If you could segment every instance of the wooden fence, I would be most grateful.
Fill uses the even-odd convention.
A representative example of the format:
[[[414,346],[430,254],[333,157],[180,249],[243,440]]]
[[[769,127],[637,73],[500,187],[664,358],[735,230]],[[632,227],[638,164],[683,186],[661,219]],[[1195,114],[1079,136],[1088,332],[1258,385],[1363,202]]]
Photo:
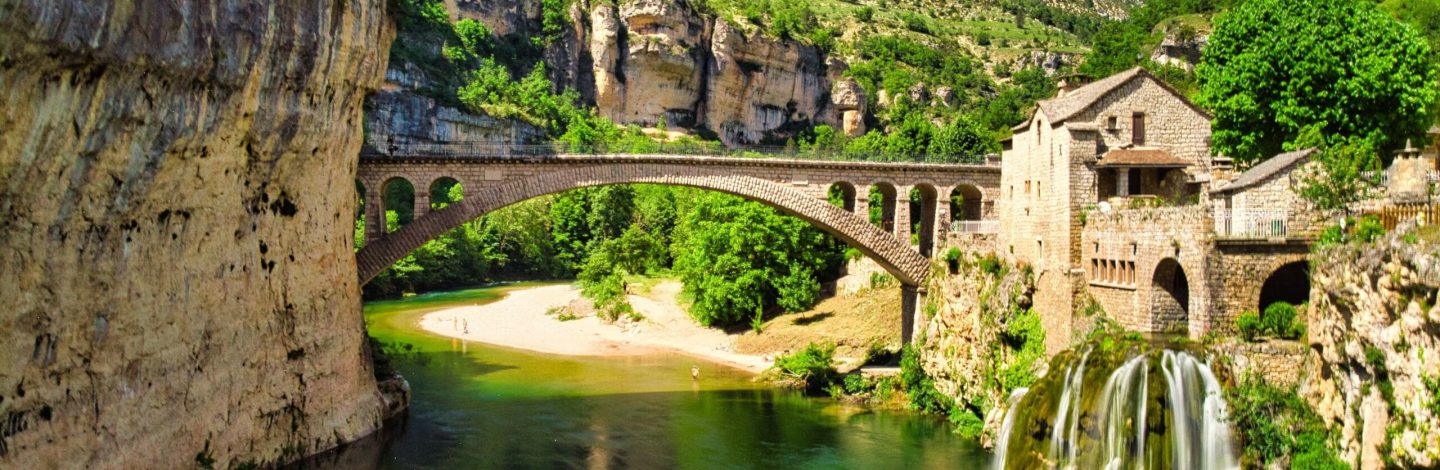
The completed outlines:
[[[1427,204],[1422,203],[1396,204],[1382,207],[1376,212],[1386,230],[1392,230],[1402,222],[1418,220],[1425,224],[1432,224],[1440,222],[1440,202]]]

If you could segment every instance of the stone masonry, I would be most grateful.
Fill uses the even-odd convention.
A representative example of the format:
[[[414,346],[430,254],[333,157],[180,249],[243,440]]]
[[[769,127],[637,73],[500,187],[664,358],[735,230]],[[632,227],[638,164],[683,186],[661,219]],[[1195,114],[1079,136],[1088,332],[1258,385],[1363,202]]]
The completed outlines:
[[[1308,151],[1281,155],[1235,176],[1224,159],[1211,157],[1209,116],[1161,81],[1139,67],[1080,87],[1063,86],[1058,97],[1041,102],[1035,115],[1006,140],[997,210],[1001,227],[995,250],[1013,260],[1034,266],[1037,288],[1034,303],[1047,329],[1047,347],[1052,353],[1069,346],[1073,332],[1087,323],[1073,314],[1085,299],[1094,299],[1119,324],[1135,331],[1184,333],[1195,338],[1217,328],[1229,329],[1239,312],[1256,309],[1265,281],[1306,252],[1316,221],[1292,188],[1295,170],[1302,167]]]
[[[998,168],[990,166],[873,163],[674,156],[593,156],[563,155],[540,157],[480,157],[461,159],[390,158],[364,159],[359,170],[359,182],[365,189],[367,220],[380,220],[384,211],[381,187],[391,180],[404,179],[415,185],[415,222],[392,234],[379,233],[380,224],[367,225],[366,245],[358,255],[362,283],[428,239],[490,211],[534,197],[585,186],[628,183],[678,184],[726,192],[767,204],[811,222],[873,258],[906,285],[920,285],[928,272],[928,262],[909,242],[908,210],[889,210],[896,215],[891,234],[874,227],[864,217],[868,207],[864,198],[870,185],[892,185],[900,195],[918,187],[928,196],[921,213],[948,222],[949,204],[937,204],[935,194],[949,194],[957,185],[980,187],[982,193],[994,194],[999,177]],[[442,178],[451,178],[461,183],[466,199],[452,208],[430,212],[428,196],[431,183]],[[839,182],[858,188],[853,213],[826,203],[829,188]],[[944,240],[949,223],[931,222],[930,240]]]

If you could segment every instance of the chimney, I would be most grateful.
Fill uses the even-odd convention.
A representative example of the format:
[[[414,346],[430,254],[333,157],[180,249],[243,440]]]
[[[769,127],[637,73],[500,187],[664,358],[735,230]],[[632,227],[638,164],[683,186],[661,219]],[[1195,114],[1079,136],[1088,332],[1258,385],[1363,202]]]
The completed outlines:
[[[1066,96],[1075,90],[1087,84],[1091,81],[1089,77],[1083,74],[1076,73],[1063,76],[1058,81],[1058,87],[1057,98]]]

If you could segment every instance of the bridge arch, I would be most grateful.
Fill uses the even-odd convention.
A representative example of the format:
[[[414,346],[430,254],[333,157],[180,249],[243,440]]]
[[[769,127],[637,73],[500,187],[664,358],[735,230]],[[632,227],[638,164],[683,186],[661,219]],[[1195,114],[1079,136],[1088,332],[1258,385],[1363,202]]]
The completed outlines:
[[[885,231],[870,225],[866,219],[829,203],[826,199],[815,197],[783,184],[750,176],[736,175],[720,167],[715,168],[665,163],[636,163],[628,165],[592,165],[567,167],[479,188],[466,188],[466,196],[460,203],[429,213],[397,231],[364,246],[356,255],[359,280],[364,283],[427,241],[465,222],[510,205],[533,198],[577,188],[621,184],[659,184],[685,186],[721,192],[762,203],[799,218],[836,237],[870,257],[906,286],[921,286],[929,272],[929,261],[908,245]],[[893,208],[893,189],[890,204]]]
[[[385,232],[390,234],[386,212],[392,210],[397,212],[397,224],[402,227],[408,225],[421,215],[414,212],[415,202],[417,197],[416,186],[408,179],[403,176],[393,176],[384,180],[380,187],[380,212],[382,219],[378,221],[385,227]],[[395,207],[391,207],[385,202],[392,199],[405,201]]]
[[[464,185],[456,178],[449,176],[442,176],[432,180],[428,186],[429,204],[431,210],[436,210],[464,200]],[[451,198],[449,193],[451,189],[458,186],[458,193],[455,198]]]

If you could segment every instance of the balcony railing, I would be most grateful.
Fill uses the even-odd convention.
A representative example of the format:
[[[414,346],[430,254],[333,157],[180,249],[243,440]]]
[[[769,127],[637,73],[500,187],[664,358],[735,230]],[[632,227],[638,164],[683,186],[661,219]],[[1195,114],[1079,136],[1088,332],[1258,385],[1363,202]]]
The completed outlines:
[[[999,220],[980,220],[976,221],[956,221],[951,223],[951,233],[976,234],[989,234],[998,233],[999,225]]]
[[[1228,238],[1272,238],[1287,237],[1289,233],[1288,221],[1290,215],[1288,210],[1218,210],[1215,214],[1215,231],[1218,236]]]

